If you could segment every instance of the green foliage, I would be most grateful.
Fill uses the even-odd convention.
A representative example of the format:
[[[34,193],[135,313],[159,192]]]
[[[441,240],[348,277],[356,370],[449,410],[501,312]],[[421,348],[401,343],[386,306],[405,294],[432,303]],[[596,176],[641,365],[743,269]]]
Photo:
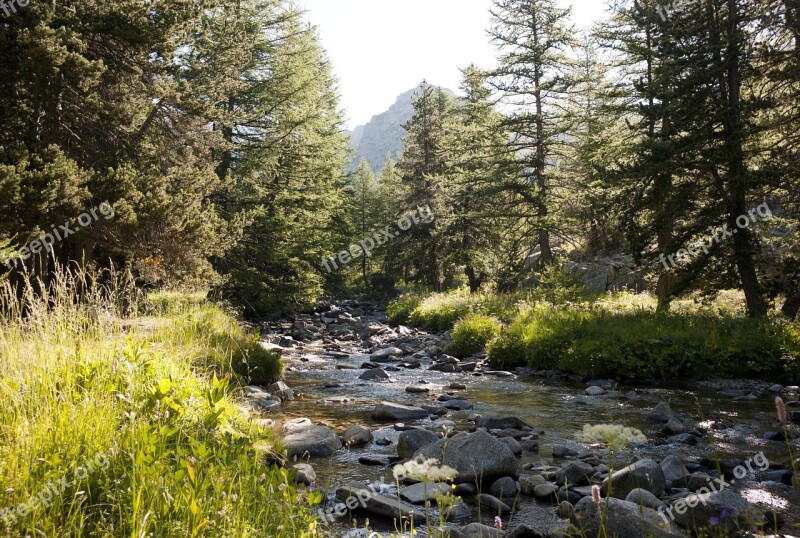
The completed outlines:
[[[501,323],[494,318],[481,314],[470,314],[457,322],[452,333],[452,339],[447,349],[448,353],[460,358],[468,357],[484,349],[486,345],[500,335],[502,328]]]
[[[399,325],[409,323],[411,314],[419,307],[423,299],[423,294],[413,293],[414,292],[405,294],[393,301],[388,305],[386,310],[387,316],[387,320],[390,325]]]
[[[49,504],[36,503],[25,516],[7,517],[9,535],[84,536],[195,536],[309,538],[322,535],[306,501],[307,490],[297,488],[288,469],[263,465],[264,458],[281,451],[272,431],[259,428],[240,410],[238,388],[230,382],[229,362],[254,343],[231,316],[218,307],[172,296],[168,315],[122,319],[112,297],[119,292],[109,288],[100,293],[87,289],[91,304],[76,305],[70,292],[39,301],[29,295],[27,315],[17,308],[6,308],[0,322],[0,421],[4,433],[0,437],[0,476],[5,492],[4,506],[13,507],[28,501],[52,483],[60,486]],[[1,304],[13,306],[13,289],[6,285],[0,289]],[[61,491],[61,476],[71,483]]]
[[[797,379],[797,366],[800,355],[800,341],[796,326],[767,320],[694,314],[665,314],[646,311],[615,313],[599,308],[557,308],[540,306],[526,311],[489,347],[490,358],[497,365],[556,369],[580,375],[631,378],[660,378],[746,377],[768,379]]]

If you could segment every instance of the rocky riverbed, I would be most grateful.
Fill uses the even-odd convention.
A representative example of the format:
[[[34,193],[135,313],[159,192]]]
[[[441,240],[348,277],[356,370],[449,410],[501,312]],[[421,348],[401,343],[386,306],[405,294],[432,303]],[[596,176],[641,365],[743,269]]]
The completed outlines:
[[[281,349],[287,365],[286,381],[269,387],[249,387],[247,392],[251,406],[277,425],[301,481],[328,494],[319,511],[328,536],[365,536],[364,523],[379,531],[408,530],[412,523],[418,535],[427,535],[426,523],[447,529],[454,536],[562,536],[570,525],[581,527],[583,536],[597,536],[601,513],[609,536],[687,536],[701,527],[741,534],[760,522],[765,535],[800,534],[800,501],[790,451],[798,457],[797,425],[782,430],[776,418],[774,399],[780,395],[786,402],[789,420],[800,422],[798,388],[754,382],[718,381],[678,385],[620,385],[616,381],[569,378],[552,371],[494,371],[481,354],[461,361],[445,353],[448,335],[385,325],[385,315],[370,301],[350,300],[321,308],[318,312],[272,323],[266,327],[264,346]],[[448,484],[398,482],[392,470],[405,462],[433,459],[455,470]],[[619,425],[640,430],[646,437],[619,441],[611,429],[597,425]],[[438,511],[436,495],[458,496],[464,501]],[[599,510],[593,495],[603,497]]]

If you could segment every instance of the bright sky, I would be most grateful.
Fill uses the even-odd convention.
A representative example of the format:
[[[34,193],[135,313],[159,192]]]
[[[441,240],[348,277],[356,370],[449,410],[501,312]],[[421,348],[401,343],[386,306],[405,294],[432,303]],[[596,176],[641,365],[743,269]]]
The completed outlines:
[[[372,116],[386,110],[400,94],[414,87],[423,80],[458,91],[460,79],[459,69],[473,63],[485,68],[492,67],[496,53],[487,36],[490,20],[488,11],[492,0],[298,0],[299,5],[307,10],[307,18],[318,28],[338,81],[348,128],[367,123]],[[576,25],[587,27],[600,18],[604,10],[604,0],[558,0],[565,5],[573,4],[573,15]]]

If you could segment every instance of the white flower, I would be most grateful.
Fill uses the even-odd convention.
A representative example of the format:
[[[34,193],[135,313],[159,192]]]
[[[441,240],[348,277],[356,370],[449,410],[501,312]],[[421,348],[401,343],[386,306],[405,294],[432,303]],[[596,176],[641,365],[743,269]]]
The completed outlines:
[[[440,482],[453,480],[457,474],[457,470],[447,466],[439,466],[438,460],[432,459],[422,461],[412,460],[400,465],[395,466],[393,470],[394,477],[398,480],[408,478],[424,482]]]

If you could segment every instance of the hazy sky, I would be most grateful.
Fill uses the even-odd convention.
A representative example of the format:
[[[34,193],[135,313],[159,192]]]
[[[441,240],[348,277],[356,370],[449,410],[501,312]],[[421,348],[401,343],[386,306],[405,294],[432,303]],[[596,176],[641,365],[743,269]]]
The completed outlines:
[[[317,26],[337,77],[349,128],[368,122],[371,117],[386,110],[400,94],[414,87],[423,80],[457,91],[460,79],[459,69],[473,63],[481,67],[492,67],[496,53],[487,36],[491,0],[298,0],[300,6],[306,9],[308,19]],[[573,4],[573,15],[576,25],[589,26],[603,14],[605,0],[559,0],[566,5]]]

